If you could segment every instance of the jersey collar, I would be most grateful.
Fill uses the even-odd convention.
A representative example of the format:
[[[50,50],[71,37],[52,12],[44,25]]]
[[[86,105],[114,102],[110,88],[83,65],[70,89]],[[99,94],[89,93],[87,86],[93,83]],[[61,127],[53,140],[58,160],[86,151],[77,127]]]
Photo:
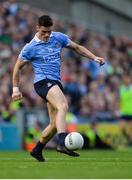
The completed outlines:
[[[38,38],[37,33],[36,33],[34,37],[34,40],[39,43],[39,42],[48,43],[50,39],[53,35],[52,32],[49,39],[47,42],[43,41]]]

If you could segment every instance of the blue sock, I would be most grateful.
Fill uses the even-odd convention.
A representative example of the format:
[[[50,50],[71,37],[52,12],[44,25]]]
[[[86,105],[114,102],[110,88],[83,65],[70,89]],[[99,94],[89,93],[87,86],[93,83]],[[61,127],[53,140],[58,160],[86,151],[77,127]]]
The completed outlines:
[[[58,142],[60,146],[65,146],[65,141],[64,143],[65,139],[66,135],[67,137],[67,133],[63,132],[62,133],[58,133]]]

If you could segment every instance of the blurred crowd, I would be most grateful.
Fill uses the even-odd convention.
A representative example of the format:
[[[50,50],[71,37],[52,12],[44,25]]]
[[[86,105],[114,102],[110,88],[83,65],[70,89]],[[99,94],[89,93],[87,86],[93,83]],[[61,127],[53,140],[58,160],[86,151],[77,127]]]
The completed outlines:
[[[128,102],[132,102],[132,79],[132,39],[129,39],[127,36],[121,37],[117,35],[115,36],[108,34],[100,34],[96,32],[92,32],[89,30],[73,23],[69,22],[64,22],[59,19],[59,17],[52,15],[54,22],[54,31],[60,31],[69,35],[72,40],[87,48],[96,55],[99,56],[104,57],[106,61],[105,65],[101,67],[93,61],[80,56],[72,51],[65,49],[62,54],[62,81],[67,99],[69,104],[69,111],[72,115],[71,121],[79,122],[108,121],[115,121],[116,119],[124,109],[122,106],[121,92],[124,86],[130,90]],[[33,9],[26,5],[19,6],[15,0],[9,0],[7,1],[0,2],[0,121],[15,122],[15,112],[20,108],[31,108],[36,107],[45,108],[44,102],[39,97],[34,90],[32,82],[33,82],[33,73],[32,68],[29,64],[23,68],[21,74],[21,89],[24,96],[22,102],[11,102],[12,86],[12,70],[22,47],[32,39],[37,29],[35,29],[37,18],[44,13],[37,9]],[[132,115],[132,111],[128,104],[127,109],[129,109],[128,114]]]

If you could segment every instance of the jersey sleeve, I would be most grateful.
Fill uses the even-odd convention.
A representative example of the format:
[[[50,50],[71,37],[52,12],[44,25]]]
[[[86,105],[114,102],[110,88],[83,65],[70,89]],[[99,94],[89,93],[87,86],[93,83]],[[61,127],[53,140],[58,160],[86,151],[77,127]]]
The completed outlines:
[[[26,44],[21,51],[18,57],[20,60],[25,61],[31,61],[32,55],[32,50],[28,44]]]
[[[71,41],[68,35],[61,33],[59,34],[59,38],[62,44],[62,47],[68,47],[66,46],[70,45]]]

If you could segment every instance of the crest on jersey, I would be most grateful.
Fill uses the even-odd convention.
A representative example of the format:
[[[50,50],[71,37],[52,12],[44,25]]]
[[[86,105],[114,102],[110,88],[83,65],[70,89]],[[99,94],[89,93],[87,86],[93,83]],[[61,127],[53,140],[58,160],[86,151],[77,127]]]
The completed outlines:
[[[51,48],[48,48],[48,52],[51,53],[55,51]]]
[[[55,42],[55,48],[59,48],[60,46],[61,45],[57,42]]]

